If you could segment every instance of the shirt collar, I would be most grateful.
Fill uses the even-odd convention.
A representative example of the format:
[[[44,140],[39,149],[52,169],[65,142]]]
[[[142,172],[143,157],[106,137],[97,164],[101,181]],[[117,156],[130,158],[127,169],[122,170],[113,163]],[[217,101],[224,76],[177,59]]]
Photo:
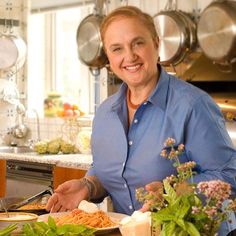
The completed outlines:
[[[149,97],[147,100],[148,101],[155,105],[159,107],[163,110],[165,110],[166,106],[167,97],[169,84],[169,76],[165,70],[160,66],[159,67],[160,75],[159,80],[153,92]],[[121,105],[126,99],[127,87],[128,87],[126,83],[122,83],[120,88],[118,92],[114,95],[115,97],[114,102],[112,105],[112,110],[116,110],[117,108],[121,106]]]
[[[165,110],[167,101],[168,90],[169,86],[169,76],[167,72],[160,66],[159,65],[160,76],[157,84],[153,92],[150,96],[148,100],[149,101],[155,105],[159,107],[163,110]]]

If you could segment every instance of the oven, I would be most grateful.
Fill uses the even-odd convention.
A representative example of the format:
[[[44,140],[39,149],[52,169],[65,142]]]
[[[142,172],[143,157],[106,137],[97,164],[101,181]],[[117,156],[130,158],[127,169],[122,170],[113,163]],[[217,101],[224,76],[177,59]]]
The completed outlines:
[[[34,195],[48,188],[48,187],[52,188],[53,184],[53,166],[49,164],[28,162],[21,161],[15,160],[7,160],[7,178],[6,197],[25,197],[29,196]]]

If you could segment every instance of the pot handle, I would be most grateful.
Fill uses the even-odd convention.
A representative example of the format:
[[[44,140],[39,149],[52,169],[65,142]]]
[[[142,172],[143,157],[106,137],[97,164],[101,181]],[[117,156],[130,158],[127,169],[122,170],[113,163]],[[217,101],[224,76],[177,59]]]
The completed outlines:
[[[164,9],[165,11],[176,10],[177,10],[177,0],[168,0]]]

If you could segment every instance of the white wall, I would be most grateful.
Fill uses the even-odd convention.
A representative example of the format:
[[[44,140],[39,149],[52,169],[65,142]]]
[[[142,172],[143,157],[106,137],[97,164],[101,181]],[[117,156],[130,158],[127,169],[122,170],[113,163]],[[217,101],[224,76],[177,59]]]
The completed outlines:
[[[2,19],[19,21],[19,26],[7,27],[4,25],[0,25],[0,37],[2,34],[7,35],[14,35],[20,37],[24,40],[27,46],[27,18],[29,10],[28,4],[28,0],[0,0],[0,18]],[[27,68],[26,63],[25,66],[21,68],[18,72],[14,74],[7,71],[0,71],[0,92],[1,96],[6,86],[11,91],[15,91],[14,84],[18,90],[20,100],[23,104],[27,98],[26,90],[27,84],[26,72]],[[2,95],[0,98],[0,145],[3,137],[16,123],[16,106],[10,103],[3,100]],[[15,71],[13,67],[13,71]]]

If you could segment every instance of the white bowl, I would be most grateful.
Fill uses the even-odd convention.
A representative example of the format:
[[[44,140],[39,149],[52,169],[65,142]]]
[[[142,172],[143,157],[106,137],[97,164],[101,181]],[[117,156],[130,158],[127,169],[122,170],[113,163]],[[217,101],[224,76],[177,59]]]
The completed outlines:
[[[38,215],[32,213],[20,212],[9,212],[9,218],[7,214],[8,213],[0,213],[0,229],[7,227],[9,225],[16,223],[18,223],[19,229],[24,224],[33,222],[37,221],[38,217]]]

